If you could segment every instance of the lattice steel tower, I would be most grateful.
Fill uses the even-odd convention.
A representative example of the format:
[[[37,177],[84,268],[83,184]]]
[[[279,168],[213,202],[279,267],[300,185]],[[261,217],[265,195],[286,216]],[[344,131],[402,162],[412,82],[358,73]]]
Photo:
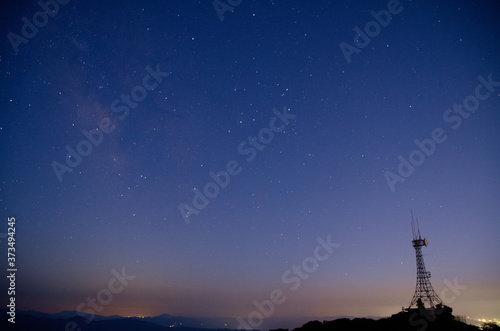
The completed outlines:
[[[429,242],[426,238],[422,239],[420,233],[417,218],[417,223],[416,228],[413,218],[413,212],[412,215],[412,223],[411,221],[413,238],[412,244],[415,249],[417,269],[417,279],[415,292],[410,305],[408,309],[417,304],[419,298],[424,306],[426,302],[429,304],[429,308],[441,303],[442,304],[441,300],[433,289],[430,280],[431,274],[426,270],[423,257],[421,250],[422,246],[428,246]]]

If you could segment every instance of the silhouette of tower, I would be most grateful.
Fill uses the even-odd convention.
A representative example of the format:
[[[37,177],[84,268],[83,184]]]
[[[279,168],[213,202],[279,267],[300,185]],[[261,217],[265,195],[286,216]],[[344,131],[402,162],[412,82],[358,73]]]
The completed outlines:
[[[420,302],[425,306],[425,302],[429,303],[429,308],[441,303],[442,305],[442,301],[434,291],[430,281],[431,274],[426,270],[423,257],[421,250],[422,246],[428,246],[429,242],[426,238],[422,239],[420,233],[417,218],[417,223],[416,228],[413,218],[413,212],[412,215],[412,231],[413,237],[412,244],[415,249],[417,269],[417,278],[415,291],[410,305],[408,309]]]

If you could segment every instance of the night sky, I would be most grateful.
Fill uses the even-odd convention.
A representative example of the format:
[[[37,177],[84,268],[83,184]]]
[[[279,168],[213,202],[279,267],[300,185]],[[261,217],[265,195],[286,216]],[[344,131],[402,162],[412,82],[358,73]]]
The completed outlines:
[[[44,15],[34,15],[40,27],[33,25],[33,15],[43,9],[34,1],[4,1],[0,6],[2,40],[0,60],[1,222],[1,256],[7,253],[7,217],[16,217],[17,309],[52,313],[76,309],[107,286],[116,273],[125,273],[130,279],[99,315],[170,315],[245,318],[277,288],[283,302],[275,307],[272,317],[300,316],[388,316],[411,304],[416,278],[415,252],[411,244],[411,209],[418,218],[421,232],[431,243],[422,250],[435,292],[458,314],[478,318],[496,318],[500,309],[500,137],[500,30],[498,2],[462,1],[242,1],[211,1],[61,1]],[[4,305],[8,283],[4,277],[0,283]]]

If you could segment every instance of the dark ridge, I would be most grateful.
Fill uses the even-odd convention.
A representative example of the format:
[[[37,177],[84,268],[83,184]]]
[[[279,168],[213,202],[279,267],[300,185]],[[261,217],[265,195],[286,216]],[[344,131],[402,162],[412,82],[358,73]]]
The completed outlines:
[[[343,318],[332,321],[311,321],[292,331],[368,331],[366,330],[375,331],[478,331],[479,328],[456,320],[451,313],[452,309],[446,306],[440,311],[435,311],[434,313],[424,309],[422,311],[402,312],[395,314],[388,318],[384,318],[376,320],[364,318],[357,318],[351,319]],[[287,330],[279,329],[271,331],[289,331]]]
[[[291,331],[368,331],[473,331],[479,331],[479,328],[456,320],[450,307],[445,306],[433,311],[423,309],[406,312],[400,312],[387,318],[376,319],[364,318],[342,318],[331,321],[311,321]],[[0,330],[9,330],[64,331],[68,330],[77,331],[172,331],[214,331],[233,331],[230,329],[216,329],[185,327],[170,327],[137,318],[112,318],[104,320],[95,320],[90,323],[86,323],[84,318],[78,316],[67,319],[54,317],[54,315],[31,312],[16,314],[15,324],[8,322],[7,318],[2,318],[0,322]],[[287,329],[274,329],[273,331],[290,331]],[[68,323],[74,323],[72,328],[67,328]],[[68,316],[69,314],[54,314]]]

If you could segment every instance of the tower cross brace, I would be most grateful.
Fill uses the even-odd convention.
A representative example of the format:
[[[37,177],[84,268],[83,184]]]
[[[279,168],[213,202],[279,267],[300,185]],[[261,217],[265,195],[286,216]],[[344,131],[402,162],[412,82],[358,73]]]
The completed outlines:
[[[418,305],[419,299],[422,304],[428,303],[429,307],[434,307],[438,304],[442,304],[441,300],[432,287],[430,280],[431,274],[426,270],[422,252],[422,247],[428,245],[428,240],[421,238],[417,219],[417,227],[415,230],[415,223],[413,220],[413,213],[412,216],[412,227],[413,237],[412,244],[415,249],[417,269],[417,278],[415,292],[411,301],[409,308],[415,305]]]
[[[415,306],[420,298],[422,303],[428,302],[429,307],[433,307],[438,304],[443,303],[439,297],[434,290],[431,284],[430,280],[431,274],[426,270],[423,257],[421,248],[425,245],[424,240],[420,239],[412,240],[413,246],[415,249],[416,256],[417,272],[417,279],[415,291],[411,303],[409,307]]]

